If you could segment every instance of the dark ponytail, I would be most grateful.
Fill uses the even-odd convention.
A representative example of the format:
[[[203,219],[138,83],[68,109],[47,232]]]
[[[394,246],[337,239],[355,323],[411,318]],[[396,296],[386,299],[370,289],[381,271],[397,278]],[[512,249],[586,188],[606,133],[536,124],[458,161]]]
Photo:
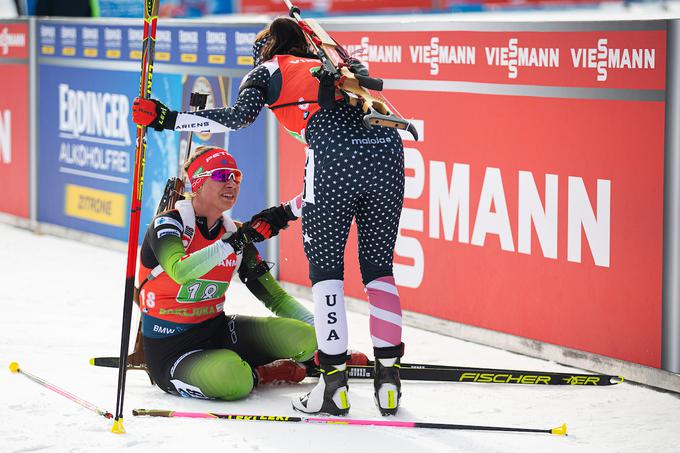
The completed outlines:
[[[276,55],[285,54],[311,58],[316,57],[310,50],[307,40],[301,29],[293,19],[286,17],[279,17],[257,35],[256,40],[266,38],[267,40],[260,52],[260,61],[268,61]]]

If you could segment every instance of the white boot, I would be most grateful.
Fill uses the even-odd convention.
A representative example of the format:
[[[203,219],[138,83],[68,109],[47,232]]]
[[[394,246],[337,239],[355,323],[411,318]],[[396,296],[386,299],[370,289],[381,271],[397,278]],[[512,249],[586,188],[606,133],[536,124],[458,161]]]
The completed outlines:
[[[312,391],[300,397],[294,397],[292,401],[293,408],[299,411],[312,414],[346,415],[350,407],[348,395],[348,389],[346,364],[338,365],[328,365],[320,364],[320,372],[319,381]]]

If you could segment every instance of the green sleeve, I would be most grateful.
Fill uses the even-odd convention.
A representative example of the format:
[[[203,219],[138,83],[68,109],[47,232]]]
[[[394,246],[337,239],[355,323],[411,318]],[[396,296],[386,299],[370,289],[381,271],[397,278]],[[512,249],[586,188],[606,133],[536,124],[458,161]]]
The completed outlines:
[[[280,317],[296,319],[314,327],[314,316],[309,310],[283,289],[269,272],[246,284],[252,293],[273,313]]]
[[[251,245],[244,249],[241,267],[239,270],[239,276],[253,295],[257,297],[271,312],[280,317],[295,319],[306,323],[312,326],[314,325],[314,317],[312,313],[298,301],[283,289],[269,271],[266,263],[262,261],[255,247]]]
[[[223,261],[231,252],[231,247],[220,240],[204,248],[187,255],[180,238],[171,234],[167,234],[156,240],[151,245],[160,265],[172,280],[181,285],[185,284],[202,276]]]

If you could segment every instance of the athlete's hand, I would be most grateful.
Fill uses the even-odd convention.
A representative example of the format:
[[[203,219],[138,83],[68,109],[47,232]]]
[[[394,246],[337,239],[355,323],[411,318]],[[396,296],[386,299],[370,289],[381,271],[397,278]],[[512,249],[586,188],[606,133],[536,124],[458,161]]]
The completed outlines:
[[[260,242],[270,238],[272,235],[272,227],[266,222],[261,220],[257,220],[254,222],[249,221],[244,223],[234,232],[228,232],[223,235],[221,240],[231,245],[236,253],[240,253],[246,244]]]
[[[227,232],[222,236],[221,240],[226,243],[230,245],[237,254],[241,253],[245,245],[250,242],[247,237],[245,237],[242,233],[239,228],[236,232]]]
[[[244,223],[241,227],[243,230],[245,235],[253,242],[261,242],[272,237],[276,235],[274,232],[274,228],[266,221],[262,219],[256,219]]]
[[[266,209],[255,215],[251,218],[250,223],[251,227],[267,238],[278,235],[279,231],[288,227],[288,221],[298,219],[292,212],[290,206],[284,204]]]
[[[177,112],[171,110],[158,100],[152,99],[147,99],[136,97],[133,102],[132,113],[133,120],[136,124],[153,128],[157,131],[161,131],[165,129],[173,129],[176,121]]]

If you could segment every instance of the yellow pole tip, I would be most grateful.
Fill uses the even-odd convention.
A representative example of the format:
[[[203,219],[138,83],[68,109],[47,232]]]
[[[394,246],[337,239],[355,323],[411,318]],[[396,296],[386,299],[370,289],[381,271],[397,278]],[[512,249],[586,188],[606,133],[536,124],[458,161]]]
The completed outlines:
[[[19,365],[17,362],[12,362],[9,364],[9,368],[12,373],[16,373],[20,370]]]
[[[94,366],[94,362],[95,362],[94,358],[90,358],[89,360],[89,364]]]
[[[558,427],[551,429],[551,434],[558,435],[566,436],[567,434],[567,425],[565,424],[563,424],[559,427]]]
[[[123,419],[121,418],[119,419],[115,419],[111,431],[116,434],[124,434],[126,433],[125,429],[123,425]]]

